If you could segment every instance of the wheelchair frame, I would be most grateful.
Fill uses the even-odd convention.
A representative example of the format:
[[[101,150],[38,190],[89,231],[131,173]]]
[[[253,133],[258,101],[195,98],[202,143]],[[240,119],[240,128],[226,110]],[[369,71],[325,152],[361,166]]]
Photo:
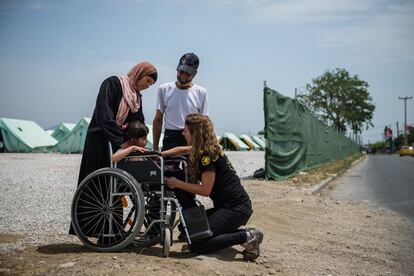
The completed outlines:
[[[118,167],[119,164],[110,161],[110,167],[97,170],[88,175],[80,184],[74,195],[71,212],[72,224],[76,234],[83,244],[90,249],[103,252],[112,252],[120,250],[133,243],[144,246],[155,245],[159,240],[162,246],[162,255],[168,258],[173,239],[171,233],[180,221],[189,245],[191,241],[184,218],[181,205],[175,197],[173,191],[166,189],[164,181],[165,160],[159,152],[147,152],[145,153],[135,153],[126,157],[124,161],[129,163],[142,162],[152,162],[156,171],[149,171],[149,177],[153,176],[160,172],[159,181],[160,189],[144,191],[142,186],[156,182],[141,182],[133,176],[134,173]],[[142,228],[147,210],[146,200],[157,199],[158,196],[160,202],[159,219],[151,220],[143,232]],[[161,239],[147,241],[144,237],[159,223]],[[169,159],[169,162],[181,162],[184,166],[184,171],[187,182],[187,160],[183,157]],[[112,148],[109,144],[109,153],[112,158]],[[175,221],[177,211],[179,215],[179,219]],[[134,157],[142,160],[133,161]],[[154,160],[159,160],[159,166]],[[89,224],[90,228],[84,228]]]

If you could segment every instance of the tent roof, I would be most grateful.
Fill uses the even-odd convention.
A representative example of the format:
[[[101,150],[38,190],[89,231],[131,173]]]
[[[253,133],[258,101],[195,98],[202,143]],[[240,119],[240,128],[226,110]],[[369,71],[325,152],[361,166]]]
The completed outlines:
[[[227,133],[227,132],[223,134],[222,138],[227,138],[233,142],[238,148],[248,150],[249,148],[248,146],[235,135],[232,133]]]
[[[252,136],[252,140],[256,143],[261,147],[264,149],[265,147],[265,142],[258,136]]]
[[[29,147],[33,149],[38,147],[53,146],[58,142],[52,137],[42,128],[38,124],[33,121],[22,120],[16,119],[0,118],[0,127],[6,129],[19,139],[23,143]]]
[[[61,123],[52,133],[51,135],[54,136],[58,133],[63,132],[63,133],[67,133],[71,131],[76,125],[77,124],[69,123]]]
[[[79,129],[83,127],[87,127],[86,128],[89,126],[91,119],[92,118],[86,117],[82,117],[77,124],[73,126],[73,128],[68,132],[66,134],[58,143],[61,143],[66,139],[72,135]],[[73,124],[68,124],[71,125]]]
[[[243,134],[239,136],[241,137],[240,138],[245,140],[246,141],[241,140],[244,142],[249,146],[251,146],[255,149],[260,149],[260,146],[251,139],[248,135],[244,134]]]
[[[92,118],[84,117],[80,119],[78,123],[74,126],[70,132],[73,132],[82,127],[88,127],[90,123],[91,119]]]
[[[70,131],[77,125],[74,123],[61,123],[59,127],[61,126],[65,128],[69,131]]]

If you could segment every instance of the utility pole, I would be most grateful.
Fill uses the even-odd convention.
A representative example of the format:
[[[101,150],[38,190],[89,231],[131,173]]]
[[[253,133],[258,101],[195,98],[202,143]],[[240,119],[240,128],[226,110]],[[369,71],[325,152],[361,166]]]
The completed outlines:
[[[407,106],[406,104],[407,100],[413,99],[412,98],[412,96],[408,97],[398,97],[399,99],[404,100],[404,111],[405,115],[404,128],[405,144],[406,145],[408,144],[407,135]]]
[[[397,120],[396,124],[397,130],[397,138],[398,138],[400,134],[399,133],[399,124]]]

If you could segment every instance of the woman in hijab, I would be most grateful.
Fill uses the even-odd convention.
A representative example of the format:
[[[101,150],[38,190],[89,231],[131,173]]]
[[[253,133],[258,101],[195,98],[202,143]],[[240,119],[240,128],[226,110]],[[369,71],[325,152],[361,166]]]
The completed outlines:
[[[96,104],[86,137],[78,180],[78,186],[87,175],[96,170],[101,168],[110,166],[109,141],[114,152],[121,148],[129,145],[123,145],[123,126],[131,121],[138,121],[145,124],[145,120],[142,107],[142,97],[141,92],[156,82],[157,78],[157,71],[154,65],[148,62],[143,62],[136,65],[130,70],[126,76],[112,76],[103,81],[98,94]],[[70,234],[75,234],[71,225]]]

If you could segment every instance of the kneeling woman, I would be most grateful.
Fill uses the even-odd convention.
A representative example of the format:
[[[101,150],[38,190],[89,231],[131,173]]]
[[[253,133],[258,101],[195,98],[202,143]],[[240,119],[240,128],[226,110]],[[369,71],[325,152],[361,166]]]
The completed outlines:
[[[240,180],[228,159],[219,145],[213,129],[213,125],[207,116],[199,114],[191,114],[186,117],[183,134],[189,146],[178,147],[162,152],[163,156],[190,154],[190,179],[192,183],[187,183],[172,177],[167,179],[167,185],[171,188],[180,189],[192,193],[204,196],[208,196],[213,200],[214,208],[206,210],[210,228],[213,233],[212,237],[207,239],[194,241],[191,245],[191,251],[200,254],[207,254],[228,247],[235,245],[242,245],[245,249],[243,253],[245,260],[255,260],[260,254],[259,246],[263,239],[263,234],[259,229],[255,228],[239,229],[239,227],[246,224],[253,212],[250,199],[240,182]]]

